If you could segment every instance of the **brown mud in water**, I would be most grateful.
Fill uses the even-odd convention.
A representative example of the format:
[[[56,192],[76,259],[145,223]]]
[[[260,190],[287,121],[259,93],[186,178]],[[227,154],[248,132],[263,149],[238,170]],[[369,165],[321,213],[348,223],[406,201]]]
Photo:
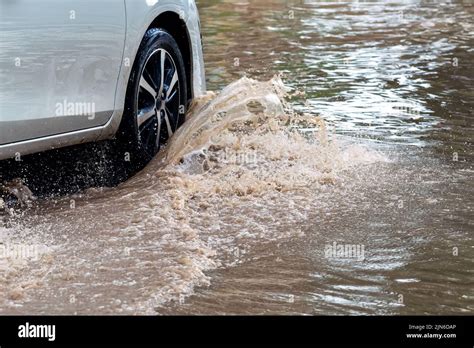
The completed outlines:
[[[347,144],[328,138],[323,120],[309,115],[298,115],[282,101],[287,91],[279,77],[265,83],[243,78],[225,88],[216,97],[212,93],[196,102],[187,122],[175,135],[167,148],[144,170],[128,181],[113,189],[91,189],[84,193],[40,202],[36,208],[10,217],[6,226],[0,229],[3,248],[1,288],[2,313],[160,313],[171,303],[183,303],[196,287],[207,287],[212,283],[209,270],[228,268],[240,263],[256,247],[261,248],[268,244],[301,239],[306,233],[299,227],[311,210],[311,204],[327,205],[325,195],[341,190],[347,177],[358,172],[360,167],[386,162],[385,156],[359,145]],[[14,253],[22,248],[32,253],[31,257],[18,257]]]
[[[0,231],[0,313],[272,314],[471,314],[474,310],[474,184],[474,136],[473,1],[395,1],[199,0],[208,88],[221,93],[199,100],[184,127],[175,135],[170,144],[145,170],[112,189],[129,174],[125,163],[114,167],[104,159],[100,143],[32,156],[14,170],[8,161],[2,181],[21,177],[39,199],[7,215]],[[255,82],[242,76],[264,81],[281,72],[289,93],[277,78],[269,82]]]

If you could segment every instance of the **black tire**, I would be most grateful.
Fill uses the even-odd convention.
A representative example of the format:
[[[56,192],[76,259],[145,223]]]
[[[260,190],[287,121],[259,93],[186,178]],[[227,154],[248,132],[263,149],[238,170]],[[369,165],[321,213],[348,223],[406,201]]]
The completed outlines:
[[[184,121],[188,99],[187,92],[187,81],[184,62],[179,48],[176,42],[170,34],[163,30],[154,28],[147,31],[139,48],[130,76],[127,89],[124,113],[118,133],[120,152],[131,161],[135,167],[142,167],[152,159],[172,134]],[[178,75],[174,75],[173,68]]]

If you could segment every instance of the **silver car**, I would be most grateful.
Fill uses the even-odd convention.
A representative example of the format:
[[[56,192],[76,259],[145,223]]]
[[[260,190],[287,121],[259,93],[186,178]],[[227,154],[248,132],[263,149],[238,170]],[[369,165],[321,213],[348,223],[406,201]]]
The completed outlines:
[[[0,160],[10,158],[20,159],[24,155],[60,147],[112,138],[116,138],[128,154],[141,163],[146,163],[157,153],[160,147],[183,122],[189,101],[206,92],[199,18],[195,0],[0,0]]]

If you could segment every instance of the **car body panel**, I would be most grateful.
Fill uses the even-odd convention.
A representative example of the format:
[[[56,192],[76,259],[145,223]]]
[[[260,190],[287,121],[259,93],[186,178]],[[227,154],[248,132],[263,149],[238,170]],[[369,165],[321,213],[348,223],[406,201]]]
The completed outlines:
[[[113,106],[111,110],[102,110],[96,107],[94,119],[90,114],[83,115],[82,124],[76,125],[73,131],[68,132],[54,133],[32,139],[21,139],[15,142],[4,144],[4,139],[11,139],[6,136],[10,131],[6,126],[8,122],[0,108],[0,159],[23,156],[27,154],[55,148],[110,138],[114,136],[118,129],[122,118],[128,81],[134,60],[145,32],[159,15],[169,11],[179,14],[186,25],[190,41],[192,62],[192,72],[191,81],[193,96],[198,96],[204,94],[206,90],[202,48],[198,13],[194,0],[93,0],[97,3],[112,1],[118,3],[123,2],[126,15],[125,42],[121,47],[117,44],[113,59],[120,59],[115,82]],[[91,84],[98,83],[95,76],[91,79],[85,80]],[[100,105],[105,105],[110,99],[106,101],[99,101]],[[4,52],[0,52],[0,62],[4,57]],[[61,100],[55,103],[55,107],[59,107]],[[118,48],[123,48],[123,52],[118,52]],[[84,0],[66,0],[71,2]],[[56,121],[62,121],[59,116]],[[6,97],[2,95],[0,101]],[[74,96],[73,101],[79,99]],[[114,80],[110,76],[109,81]],[[83,125],[89,125],[85,129]]]
[[[42,0],[40,9],[37,0],[24,0],[20,1],[2,1],[0,7],[1,52],[0,59],[0,78],[3,82],[0,86],[0,144],[3,144],[88,128],[105,124],[113,113],[118,76],[121,66],[126,30],[125,9],[123,1],[105,0]]]

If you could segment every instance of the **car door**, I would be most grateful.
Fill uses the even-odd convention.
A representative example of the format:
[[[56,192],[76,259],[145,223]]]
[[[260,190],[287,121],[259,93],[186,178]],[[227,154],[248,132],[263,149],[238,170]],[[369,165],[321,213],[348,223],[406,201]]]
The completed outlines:
[[[106,123],[114,110],[115,93],[123,56],[126,22],[124,0],[0,0],[0,144],[5,144],[99,126]]]

